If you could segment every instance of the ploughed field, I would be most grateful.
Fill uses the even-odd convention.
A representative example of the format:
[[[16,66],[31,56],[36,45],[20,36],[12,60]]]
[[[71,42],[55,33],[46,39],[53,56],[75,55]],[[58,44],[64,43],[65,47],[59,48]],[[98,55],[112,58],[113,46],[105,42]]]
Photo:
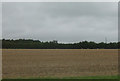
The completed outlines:
[[[65,77],[73,77],[92,76],[113,76],[118,74],[118,50],[116,49],[3,49],[2,52],[2,66],[3,78],[36,78],[55,77],[61,78]]]

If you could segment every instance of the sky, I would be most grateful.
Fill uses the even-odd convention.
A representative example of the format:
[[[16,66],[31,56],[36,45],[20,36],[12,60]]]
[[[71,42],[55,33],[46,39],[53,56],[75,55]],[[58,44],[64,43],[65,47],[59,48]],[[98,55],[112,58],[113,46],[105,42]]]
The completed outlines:
[[[0,3],[0,39],[2,39],[2,3]]]
[[[4,2],[2,5],[2,38],[11,39],[32,39],[44,41],[58,40],[58,42],[66,43],[70,43],[83,41],[85,40],[90,41],[101,42],[105,42],[105,37],[107,38],[107,42],[114,42],[118,41],[118,7],[117,2]]]

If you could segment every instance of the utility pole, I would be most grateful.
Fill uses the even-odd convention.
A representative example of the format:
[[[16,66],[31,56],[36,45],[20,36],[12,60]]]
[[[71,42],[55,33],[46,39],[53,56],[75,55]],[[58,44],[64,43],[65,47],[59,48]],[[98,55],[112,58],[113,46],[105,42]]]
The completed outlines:
[[[105,43],[107,43],[107,37],[105,37]]]

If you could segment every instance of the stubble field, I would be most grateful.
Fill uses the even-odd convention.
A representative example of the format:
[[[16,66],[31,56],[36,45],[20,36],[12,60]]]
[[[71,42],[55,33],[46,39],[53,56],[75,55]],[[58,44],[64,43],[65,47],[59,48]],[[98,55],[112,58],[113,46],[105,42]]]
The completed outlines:
[[[113,76],[118,74],[118,50],[116,49],[3,49],[2,52],[2,66],[3,78],[38,78],[55,77],[59,78],[68,77],[73,77],[92,76]]]

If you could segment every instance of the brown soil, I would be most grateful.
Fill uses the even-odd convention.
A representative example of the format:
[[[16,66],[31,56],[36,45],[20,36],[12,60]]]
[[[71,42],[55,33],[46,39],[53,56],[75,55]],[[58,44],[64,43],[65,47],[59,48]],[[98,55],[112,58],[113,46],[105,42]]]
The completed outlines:
[[[113,75],[117,75],[118,73],[118,50],[114,49],[3,49],[2,52],[2,59],[3,65],[2,63],[3,78],[28,78],[51,77],[72,77],[89,76],[99,76],[108,75],[106,76]]]

